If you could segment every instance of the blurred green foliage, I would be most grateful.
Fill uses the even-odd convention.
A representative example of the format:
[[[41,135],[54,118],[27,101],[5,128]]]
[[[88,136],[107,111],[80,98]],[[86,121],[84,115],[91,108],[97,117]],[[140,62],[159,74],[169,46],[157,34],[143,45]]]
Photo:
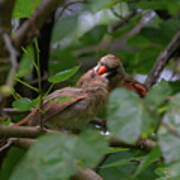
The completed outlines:
[[[131,180],[166,180],[164,179],[176,180],[180,179],[180,102],[180,81],[172,82],[173,76],[167,79],[164,75],[165,80],[153,86],[144,99],[140,99],[135,93],[124,89],[117,89],[111,93],[107,107],[107,127],[111,134],[116,136],[125,143],[133,145],[137,143],[139,139],[148,138],[152,139],[158,144],[149,152],[127,148],[114,148],[108,149],[107,144],[107,139],[98,132],[92,131],[85,131],[80,135],[76,137],[62,134],[40,137],[37,141],[27,153],[17,148],[12,148],[6,155],[0,170],[0,180],[34,179],[43,180],[67,179],[79,169],[90,168],[94,168],[104,155],[111,154],[100,169],[99,174],[106,180],[122,180],[126,179]],[[61,12],[64,11],[64,14],[56,12],[56,16],[51,39],[49,60],[48,65],[49,82],[54,84],[68,80],[68,85],[74,85],[77,80],[85,71],[94,66],[99,59],[104,55],[108,53],[113,53],[121,59],[127,72],[133,76],[142,75],[146,77],[151,70],[158,56],[161,52],[168,44],[180,27],[180,0],[96,0],[82,1],[74,0],[72,5],[64,10],[63,6],[57,11]],[[22,48],[22,56],[19,60],[19,66],[16,76],[24,81],[24,86],[32,79],[34,58],[36,56],[33,45]],[[20,24],[36,10],[41,2],[41,0],[17,0],[13,14],[13,18]],[[39,102],[39,98],[34,100],[25,97],[21,98],[15,91],[12,106],[21,111],[25,111],[29,110]],[[175,56],[173,62],[166,69],[170,74],[178,76],[180,66]],[[4,65],[0,68],[0,72],[8,71],[8,67]],[[68,99],[58,99],[59,103]],[[5,78],[2,72],[2,78]],[[69,0],[64,3],[68,4]]]

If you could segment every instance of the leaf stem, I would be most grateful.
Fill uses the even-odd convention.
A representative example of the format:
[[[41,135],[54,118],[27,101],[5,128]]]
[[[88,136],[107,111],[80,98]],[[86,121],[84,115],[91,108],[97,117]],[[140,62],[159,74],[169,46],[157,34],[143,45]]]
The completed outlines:
[[[15,80],[27,87],[33,90],[38,93],[39,93],[39,90],[36,88],[27,83],[16,77]]]
[[[36,55],[37,64],[36,64],[35,60],[33,64],[34,64],[37,74],[38,80],[39,95],[40,97],[39,107],[40,113],[40,126],[42,130],[43,128],[43,117],[44,113],[43,108],[43,98],[42,85],[41,74],[40,67],[40,63],[39,52],[40,52],[37,39],[34,40],[35,48],[36,52],[37,56]]]

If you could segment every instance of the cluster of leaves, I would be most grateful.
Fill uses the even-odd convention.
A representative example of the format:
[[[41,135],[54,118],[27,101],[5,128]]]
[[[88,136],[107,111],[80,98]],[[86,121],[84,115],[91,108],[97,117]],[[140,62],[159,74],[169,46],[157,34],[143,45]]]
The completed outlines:
[[[12,148],[7,154],[2,165],[0,173],[0,179],[69,179],[69,177],[80,169],[91,168],[95,167],[103,156],[108,154],[110,156],[101,168],[99,173],[105,180],[128,179],[155,179],[159,180],[168,179],[180,179],[180,154],[180,107],[179,82],[169,82],[163,81],[151,88],[147,95],[144,99],[140,99],[134,92],[122,89],[117,89],[110,95],[107,107],[107,126],[112,135],[117,137],[125,143],[135,145],[141,138],[149,138],[155,141],[158,145],[149,152],[145,152],[141,149],[121,148],[109,148],[106,138],[95,131],[84,130],[82,134],[78,137],[61,134],[47,135],[39,138],[37,141],[27,153],[17,148]],[[78,5],[74,4],[73,10],[79,9],[67,16],[68,11],[62,16],[58,18],[53,29],[49,69],[52,76],[48,80],[52,85],[46,94],[51,90],[52,86],[57,83],[62,82],[72,77],[78,70],[80,66],[75,66],[76,62],[83,64],[83,59],[98,58],[107,53],[111,49],[117,53],[121,58],[128,72],[132,74],[142,74],[147,75],[150,71],[158,55],[171,39],[180,26],[180,21],[177,17],[177,14],[180,10],[180,0],[143,0],[139,1],[123,0],[92,0],[85,3],[77,1]],[[19,68],[16,76],[16,80],[26,86],[39,93],[39,89],[28,84],[29,76],[33,70],[33,65],[37,66],[34,60],[34,54],[33,47],[30,46],[25,49],[19,64]],[[13,18],[29,18],[34,10],[41,2],[41,0],[32,1],[28,1],[28,5],[24,0],[17,0],[16,6],[14,11]],[[15,100],[12,104],[13,107],[21,111],[25,111],[29,110],[40,102],[39,98],[34,99],[22,98],[14,91]],[[146,26],[134,35],[127,38],[127,47],[122,50],[119,46],[115,48],[115,40],[120,42],[123,37],[133,30],[136,26],[147,20]],[[141,13],[139,13],[130,19],[126,20],[127,15],[140,9]],[[159,10],[168,15],[168,20],[158,15]],[[124,25],[115,30],[114,25],[119,22]],[[174,65],[172,71],[178,71]],[[68,99],[59,99],[59,103]]]
[[[156,141],[157,145],[149,154],[145,155],[140,154],[134,158],[140,160],[140,163],[133,173],[129,177],[129,178],[133,175],[134,178],[138,176],[151,165],[156,164],[157,169],[153,170],[158,175],[163,176],[159,179],[168,178],[179,178],[179,173],[174,169],[179,169],[178,157],[179,153],[178,147],[179,141],[178,133],[179,113],[179,94],[171,98],[168,96],[172,95],[173,91],[172,87],[167,82],[163,81],[156,85],[148,92],[147,96],[143,100],[139,98],[136,94],[130,91],[122,89],[118,89],[112,92],[107,109],[108,126],[112,133],[114,135],[123,141],[132,144],[136,143],[140,137],[145,138],[150,137]],[[131,154],[130,158],[123,158],[118,162],[112,162],[106,167],[115,167],[123,164],[131,164],[132,156],[135,157]],[[161,156],[164,160],[164,163],[161,162]]]

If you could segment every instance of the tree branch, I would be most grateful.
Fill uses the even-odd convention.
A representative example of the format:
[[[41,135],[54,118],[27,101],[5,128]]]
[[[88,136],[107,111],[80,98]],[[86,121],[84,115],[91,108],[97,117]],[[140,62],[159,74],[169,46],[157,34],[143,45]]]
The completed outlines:
[[[34,127],[13,126],[15,125],[10,126],[6,126],[2,125],[1,127],[0,125],[0,137],[4,137],[6,138],[13,137],[30,138],[35,138],[46,133],[53,133],[57,131],[48,130],[46,129],[42,130],[38,127]]]
[[[58,6],[64,2],[64,0],[43,0],[40,6],[38,7],[30,18],[24,22],[24,23],[16,32],[13,37],[13,41],[17,48],[19,48],[22,46],[24,46],[32,42],[33,37],[37,36],[39,33],[39,31],[42,26],[53,11],[55,11]]]
[[[145,85],[149,88],[154,84],[156,83],[161,73],[172,57],[174,56],[178,49],[180,49],[180,31],[178,31],[172,39],[171,41],[166,48],[162,51],[158,57],[156,62],[151,72],[148,76],[146,80]]]
[[[46,129],[42,130],[38,127],[17,126],[16,126],[0,126],[0,137],[4,137],[8,138],[12,137],[23,138],[35,138],[46,133],[59,133],[59,131],[52,130]],[[119,139],[115,137],[111,138],[113,137],[109,138],[109,142],[110,146],[115,147],[123,147],[135,149],[144,149],[151,150],[155,145],[156,147],[156,142],[153,141],[148,139],[143,139],[139,140],[136,144],[128,144],[119,140]]]
[[[13,144],[14,145],[26,151],[29,150],[29,149],[33,143],[35,143],[36,140],[35,139],[25,138],[9,138],[12,140]]]
[[[141,139],[135,144],[128,144],[119,140],[118,138],[114,137],[113,137],[109,139],[109,142],[110,146],[115,147],[121,147],[133,149],[144,149],[149,151],[157,145],[157,143],[149,139]]]
[[[87,170],[82,170],[77,173],[71,177],[71,180],[103,180],[99,175],[92,170],[90,169],[85,169]]]
[[[11,21],[12,15],[16,0],[0,0],[0,25],[2,32],[5,32],[9,34],[11,31]],[[6,49],[4,48],[4,44],[5,44],[2,35],[0,38],[0,56],[2,57],[6,57],[7,53]],[[0,63],[1,61],[3,59],[0,59]]]
[[[9,73],[8,80],[7,78],[6,87],[7,85],[10,89],[11,88],[13,87],[16,74],[16,71],[18,67],[17,58],[18,54],[16,50],[13,46],[10,38],[8,34],[7,33],[3,33],[2,35],[5,43],[6,49],[8,50],[9,54],[9,60],[11,64],[11,69]]]

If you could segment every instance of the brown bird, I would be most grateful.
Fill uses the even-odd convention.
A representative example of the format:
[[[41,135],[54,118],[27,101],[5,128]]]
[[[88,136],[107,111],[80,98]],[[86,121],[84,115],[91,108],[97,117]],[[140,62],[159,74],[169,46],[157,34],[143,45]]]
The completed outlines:
[[[126,73],[122,63],[120,59],[115,56],[111,54],[109,54],[101,58],[97,65],[94,69],[98,75],[105,77],[109,80],[109,85],[108,83],[109,91],[111,91],[118,87],[122,87],[127,89],[135,91],[140,97],[144,97],[146,94],[148,90],[146,86],[137,81],[132,77]],[[90,71],[87,73],[91,73],[91,69]],[[83,77],[82,78],[83,80]]]
[[[97,112],[101,110],[106,102],[108,95],[107,84],[108,86],[108,81],[105,77],[98,76],[93,70],[81,82],[81,88],[68,87],[58,90],[54,91],[54,92],[47,96],[43,103],[43,111],[45,112],[42,118],[43,124],[50,129],[54,129],[58,130],[63,129],[75,131],[80,129],[96,116]],[[27,123],[32,126],[40,124],[40,112],[37,106],[32,111],[25,119],[15,124],[18,126]],[[60,98],[70,98],[68,101],[62,102],[55,101]]]

